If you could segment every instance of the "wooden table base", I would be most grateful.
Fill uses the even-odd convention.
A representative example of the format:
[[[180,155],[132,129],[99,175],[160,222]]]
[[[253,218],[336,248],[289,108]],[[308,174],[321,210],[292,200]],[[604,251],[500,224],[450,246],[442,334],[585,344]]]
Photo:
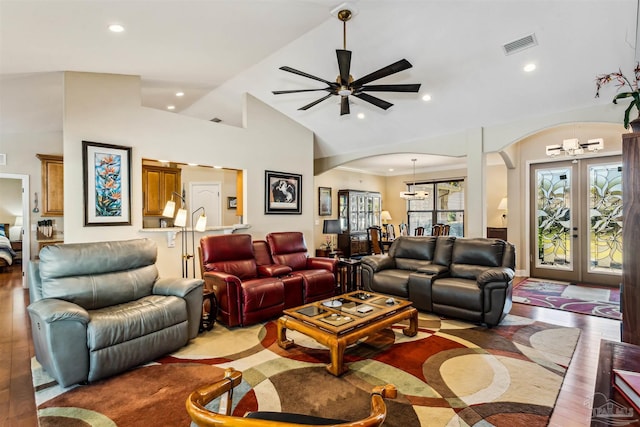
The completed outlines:
[[[360,328],[338,335],[326,331],[285,315],[279,318],[277,322],[277,335],[278,345],[284,349],[289,349],[294,345],[294,341],[287,338],[286,333],[286,329],[295,330],[316,340],[317,342],[326,346],[330,349],[330,355],[331,363],[326,366],[327,371],[335,376],[340,376],[349,369],[344,364],[344,352],[347,346],[354,343],[364,337],[388,327],[403,320],[409,320],[409,326],[403,330],[404,335],[411,337],[417,335],[418,317],[418,311],[411,306],[406,309],[395,313],[387,317],[372,321],[371,323]]]

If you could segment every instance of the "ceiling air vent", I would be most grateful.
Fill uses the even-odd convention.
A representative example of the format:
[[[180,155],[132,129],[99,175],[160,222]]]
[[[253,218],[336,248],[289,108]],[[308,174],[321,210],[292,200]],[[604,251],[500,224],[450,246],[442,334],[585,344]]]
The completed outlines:
[[[219,123],[223,120],[219,119],[221,118],[215,117],[211,119],[210,120],[210,121],[215,123]]]
[[[537,41],[535,35],[536,34],[531,34],[511,42],[504,45],[503,46],[506,56],[523,50],[537,45]]]

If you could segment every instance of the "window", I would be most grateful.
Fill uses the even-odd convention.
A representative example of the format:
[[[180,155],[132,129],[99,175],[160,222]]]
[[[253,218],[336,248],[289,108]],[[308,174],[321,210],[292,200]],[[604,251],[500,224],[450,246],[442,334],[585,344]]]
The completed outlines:
[[[428,197],[423,200],[411,200],[407,202],[409,235],[414,235],[417,227],[425,227],[425,234],[430,234],[432,226],[437,223],[442,224],[448,224],[450,227],[450,235],[460,237],[464,236],[464,180],[453,180],[447,181],[428,183],[417,183],[414,185],[408,185],[408,191],[415,191],[422,190],[428,192]]]

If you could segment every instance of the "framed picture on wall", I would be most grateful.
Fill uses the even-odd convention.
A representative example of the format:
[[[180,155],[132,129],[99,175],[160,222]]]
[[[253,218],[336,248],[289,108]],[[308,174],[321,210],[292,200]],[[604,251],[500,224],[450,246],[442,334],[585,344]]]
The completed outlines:
[[[319,187],[318,190],[319,212],[319,216],[330,216],[332,213],[332,196],[330,187]]]
[[[84,226],[131,225],[131,147],[120,146],[86,141],[82,141],[83,154],[84,214]]]
[[[227,197],[227,209],[237,209],[237,197]]]
[[[301,214],[301,203],[302,175],[292,173],[269,171],[265,171],[265,214]]]

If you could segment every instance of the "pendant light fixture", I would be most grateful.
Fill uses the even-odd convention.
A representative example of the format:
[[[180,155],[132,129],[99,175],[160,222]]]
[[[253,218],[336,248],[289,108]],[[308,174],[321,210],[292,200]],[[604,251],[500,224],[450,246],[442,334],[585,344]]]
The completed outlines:
[[[416,179],[416,173],[415,171],[417,158],[416,160],[415,158],[410,160],[413,162],[413,182],[412,187],[414,191],[404,191],[400,192],[400,197],[406,200],[423,200],[427,198],[429,194],[425,191],[421,190],[415,191]]]

